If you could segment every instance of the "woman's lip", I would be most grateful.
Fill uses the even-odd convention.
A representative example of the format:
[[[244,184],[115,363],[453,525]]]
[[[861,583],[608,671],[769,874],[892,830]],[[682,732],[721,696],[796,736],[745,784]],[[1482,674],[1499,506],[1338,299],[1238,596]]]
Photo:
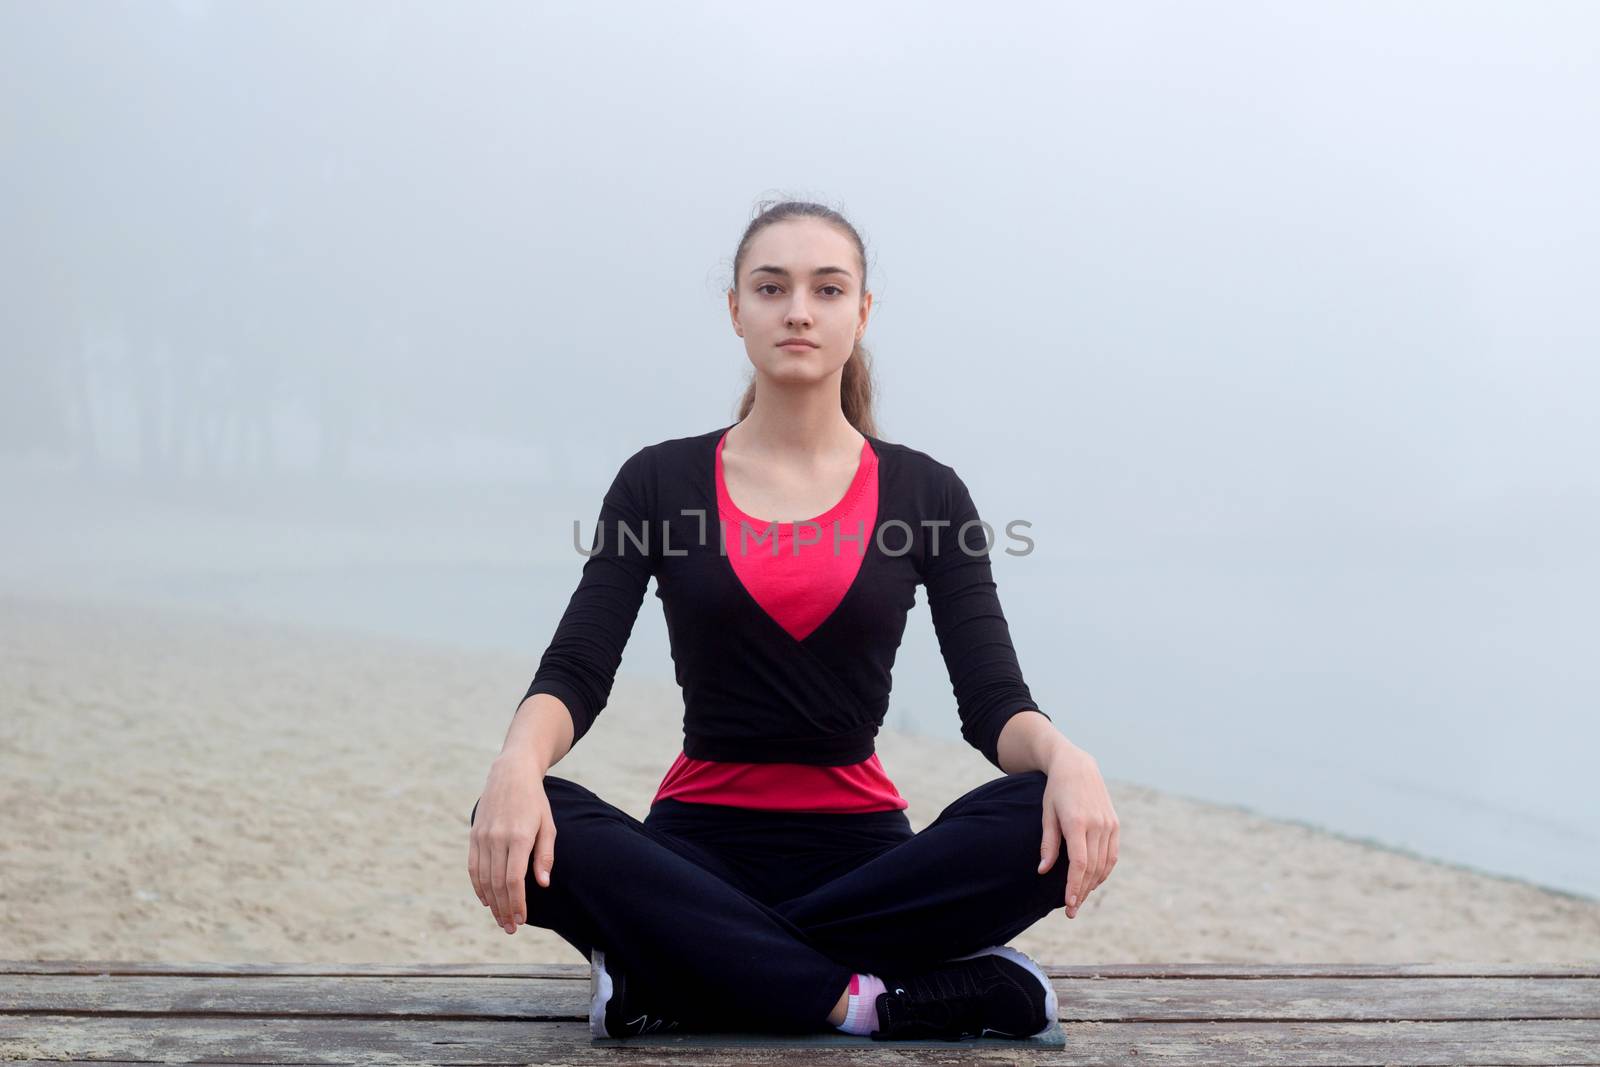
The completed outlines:
[[[817,346],[804,342],[783,342],[779,347],[800,348],[812,348]]]

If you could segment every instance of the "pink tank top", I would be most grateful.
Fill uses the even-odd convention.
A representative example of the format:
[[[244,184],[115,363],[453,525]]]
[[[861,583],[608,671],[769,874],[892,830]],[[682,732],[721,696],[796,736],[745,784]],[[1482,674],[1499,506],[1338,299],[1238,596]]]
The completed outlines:
[[[715,450],[715,479],[726,557],[740,581],[762,608],[798,640],[803,640],[833,612],[848,591],[858,573],[875,526],[878,497],[878,456],[864,440],[856,475],[842,499],[825,513],[809,521],[822,529],[795,523],[776,524],[776,553],[769,538],[757,541],[769,525],[744,513],[733,502],[726,488],[722,459],[723,435]],[[742,763],[693,760],[681,752],[659,785],[655,798],[772,810],[820,813],[856,813],[905,809],[908,805],[883,769],[876,753],[858,764],[833,767],[791,763]],[[839,523],[840,549],[833,552],[834,522]],[[806,536],[796,555],[795,537],[797,525]],[[741,522],[750,533],[741,535]]]

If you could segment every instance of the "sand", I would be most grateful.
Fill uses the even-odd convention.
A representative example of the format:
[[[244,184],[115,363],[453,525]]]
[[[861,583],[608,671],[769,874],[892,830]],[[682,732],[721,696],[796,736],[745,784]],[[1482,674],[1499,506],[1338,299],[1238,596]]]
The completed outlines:
[[[199,962],[583,962],[574,949],[549,931],[525,927],[507,936],[477,901],[466,873],[468,815],[538,657],[493,655],[398,641],[130,607],[0,596],[0,958]],[[1351,963],[1591,963],[1600,958],[1600,902],[1418,858],[1312,828],[1109,779],[1122,827],[1120,864],[1074,920],[1058,910],[1012,943],[1053,963],[1258,962]],[[681,743],[681,704],[676,691],[623,676],[593,730],[551,773],[574,779],[639,818]],[[884,733],[877,748],[920,830],[951,800],[1000,773],[961,743]]]

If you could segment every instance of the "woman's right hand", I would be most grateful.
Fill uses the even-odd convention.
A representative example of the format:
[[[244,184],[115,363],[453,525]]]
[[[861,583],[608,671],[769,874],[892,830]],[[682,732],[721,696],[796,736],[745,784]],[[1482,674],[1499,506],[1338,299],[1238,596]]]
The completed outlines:
[[[537,761],[524,755],[504,753],[493,761],[471,828],[468,867],[473,886],[482,905],[489,907],[498,924],[510,934],[527,919],[525,881],[531,855],[539,886],[549,887],[556,828]]]

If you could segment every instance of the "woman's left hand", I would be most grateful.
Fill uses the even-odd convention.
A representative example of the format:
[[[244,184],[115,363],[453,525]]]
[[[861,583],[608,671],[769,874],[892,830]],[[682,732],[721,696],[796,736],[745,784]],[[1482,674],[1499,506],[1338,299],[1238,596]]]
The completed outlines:
[[[1067,917],[1074,918],[1086,899],[1109,875],[1117,861],[1120,827],[1096,760],[1083,750],[1069,744],[1061,746],[1050,760],[1042,805],[1043,835],[1039,873],[1043,874],[1053,866],[1065,838],[1069,867],[1065,904]]]

